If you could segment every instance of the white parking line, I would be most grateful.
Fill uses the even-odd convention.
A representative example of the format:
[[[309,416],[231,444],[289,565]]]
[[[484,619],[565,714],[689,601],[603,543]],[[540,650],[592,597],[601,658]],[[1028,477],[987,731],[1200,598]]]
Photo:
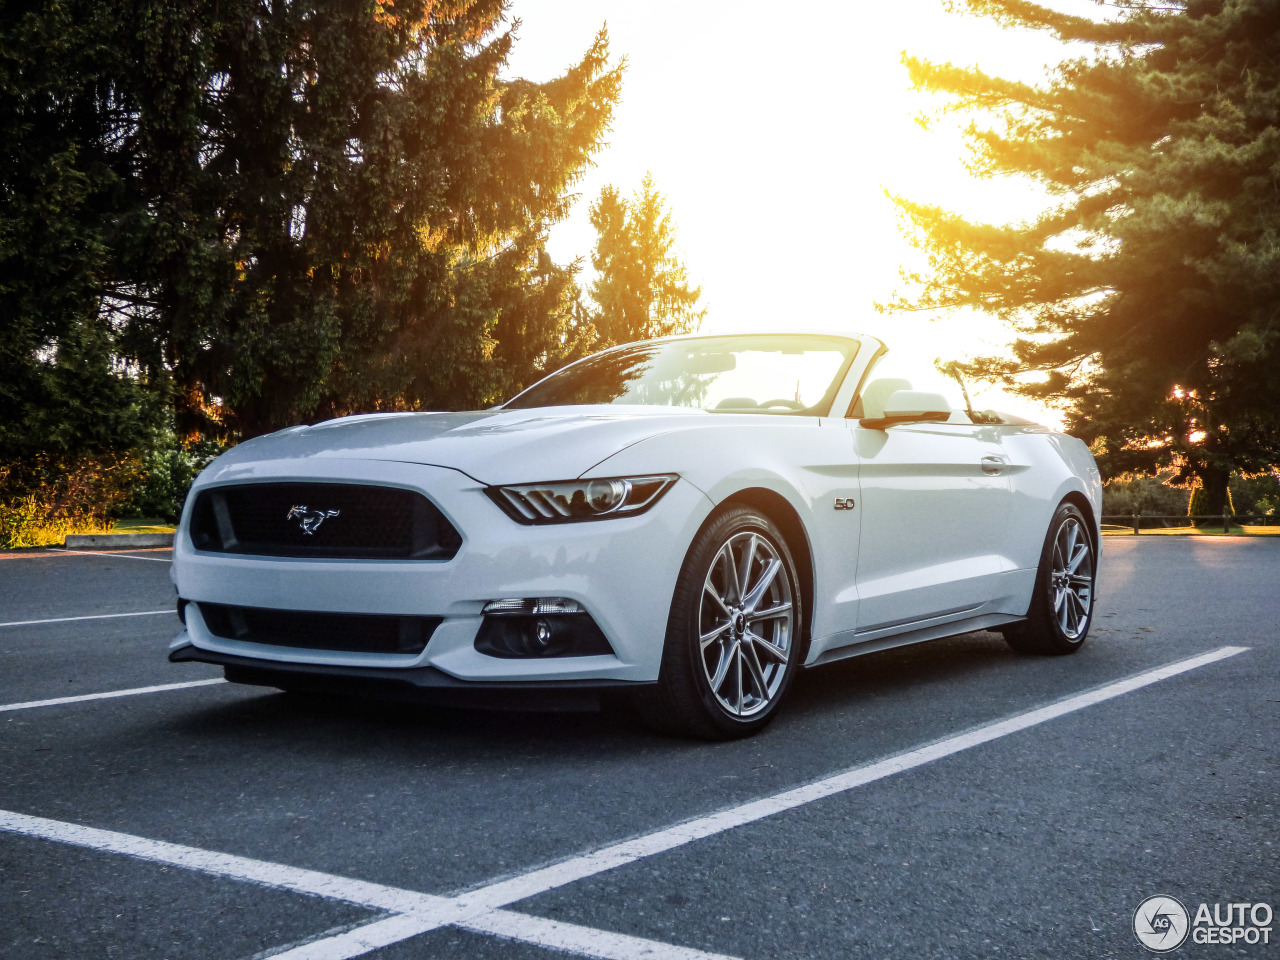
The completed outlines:
[[[553,950],[606,960],[734,960],[727,956],[666,943],[563,922],[507,910],[493,910],[456,925],[468,930],[538,945]],[[345,960],[359,954],[350,954],[341,958],[335,957],[330,960]]]
[[[532,944],[553,950],[606,960],[738,960],[733,957],[507,910],[497,910],[455,925],[469,931]],[[440,924],[410,915],[393,915],[356,929],[268,956],[273,960],[347,960],[439,928]]]
[[[452,925],[592,956],[630,960],[657,946],[677,952],[666,956],[693,957],[697,952],[547,920],[500,909],[512,903],[701,839],[817,801],[1004,737],[1246,651],[1245,647],[1227,646],[1202,655],[1179,661],[872,763],[859,766],[815,782],[621,842],[453,897],[432,896],[361,881],[4,811],[0,811],[0,830],[129,855],[408,915],[413,921],[395,925],[390,917],[361,928],[376,946],[368,947],[352,931],[297,948],[290,959],[345,960],[396,941],[386,940],[398,930],[404,940],[441,926]]]
[[[73,703],[116,698],[143,694],[169,691],[225,683],[223,678],[210,679],[152,686],[43,700],[0,705],[0,712],[6,712]]]
[[[337,900],[395,914],[336,936],[306,944],[276,956],[290,960],[345,960],[446,925],[423,916],[454,902],[448,898],[310,870],[7,811],[0,811],[0,830],[176,866],[229,879],[255,883],[301,894]],[[727,957],[507,911],[488,912],[476,923],[462,921],[457,926],[541,945],[560,944],[559,949],[573,949],[573,943],[589,947],[583,955],[613,960],[633,960],[642,956],[656,960],[734,960]]]
[[[89,551],[75,550],[64,548],[51,548],[51,552],[102,557],[106,557],[147,561],[154,562],[172,562],[170,558],[144,557],[134,556],[129,554],[106,551]]]
[[[7,622],[0,623],[0,628],[44,624],[106,619],[162,615],[176,615],[174,608],[162,610],[122,613],[43,619]]]

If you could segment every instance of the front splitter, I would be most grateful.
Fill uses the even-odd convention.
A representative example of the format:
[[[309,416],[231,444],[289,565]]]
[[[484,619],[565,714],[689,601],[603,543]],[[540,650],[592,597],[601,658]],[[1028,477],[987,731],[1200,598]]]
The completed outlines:
[[[598,711],[605,696],[634,692],[653,687],[657,683],[610,680],[515,681],[505,682],[459,680],[432,666],[404,668],[378,668],[308,664],[261,660],[206,650],[187,643],[170,651],[171,662],[202,662],[223,666],[228,682],[266,686],[289,691],[471,708],[524,711]]]

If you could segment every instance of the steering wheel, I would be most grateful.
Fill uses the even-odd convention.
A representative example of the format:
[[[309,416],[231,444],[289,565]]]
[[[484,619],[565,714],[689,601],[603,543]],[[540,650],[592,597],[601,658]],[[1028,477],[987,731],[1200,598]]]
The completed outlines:
[[[801,402],[789,399],[778,398],[765,401],[758,405],[762,408],[767,408],[773,406],[782,406],[794,410],[800,410],[805,409],[805,405]]]

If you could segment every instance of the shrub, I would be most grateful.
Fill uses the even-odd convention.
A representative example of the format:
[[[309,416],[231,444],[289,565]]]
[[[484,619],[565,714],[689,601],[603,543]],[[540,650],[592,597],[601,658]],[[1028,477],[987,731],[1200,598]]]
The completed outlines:
[[[68,458],[39,454],[24,460],[0,462],[0,548],[43,546],[62,542],[68,533],[104,531],[110,529],[114,514],[129,498],[129,492],[140,476],[141,464],[135,456],[115,454],[94,454]]]
[[[163,519],[170,523],[176,523],[180,516],[188,490],[201,470],[226,448],[223,443],[213,440],[202,440],[189,444],[183,444],[170,435],[167,444],[146,454],[142,460],[140,477],[131,490],[130,496],[120,515]]]
[[[1150,515],[1182,516],[1187,513],[1190,492],[1185,489],[1168,486],[1169,475],[1151,476],[1125,475],[1108,481],[1104,486],[1104,514],[1129,516],[1135,513]]]
[[[1255,516],[1274,516],[1280,507],[1280,467],[1273,467],[1270,471],[1252,476],[1232,475],[1229,488],[1236,511],[1242,515]]]

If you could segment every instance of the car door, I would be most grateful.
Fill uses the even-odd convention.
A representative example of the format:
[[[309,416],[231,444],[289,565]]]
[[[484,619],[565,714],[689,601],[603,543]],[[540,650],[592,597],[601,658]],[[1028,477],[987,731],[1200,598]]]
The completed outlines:
[[[858,595],[857,633],[861,639],[871,639],[935,622],[960,619],[977,614],[995,596],[1004,563],[999,547],[1009,512],[1008,460],[995,427],[951,422],[894,425],[879,431],[849,420],[859,464],[861,526],[856,571]]]

